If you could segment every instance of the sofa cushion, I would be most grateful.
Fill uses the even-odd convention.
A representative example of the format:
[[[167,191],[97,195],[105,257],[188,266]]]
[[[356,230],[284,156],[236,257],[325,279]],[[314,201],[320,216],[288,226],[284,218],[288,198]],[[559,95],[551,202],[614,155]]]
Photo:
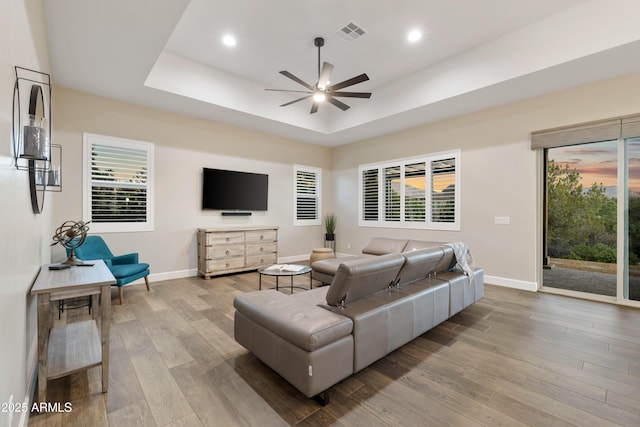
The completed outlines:
[[[398,274],[397,280],[397,284],[401,286],[424,278],[436,269],[441,263],[444,253],[444,247],[426,247],[428,248],[418,249],[403,253],[405,260],[403,265]]]
[[[404,262],[404,257],[400,254],[388,254],[375,257],[369,257],[343,262],[339,267],[327,292],[326,300],[328,305],[335,306],[352,301],[385,289],[394,282],[398,273]]]
[[[443,257],[433,270],[434,272],[438,273],[442,272],[449,271],[455,266],[456,262],[455,254],[452,248],[447,246],[441,246],[444,253]]]
[[[290,295],[290,297],[296,299],[296,300],[306,304],[315,306],[318,305],[322,305],[326,304],[326,294],[329,288],[328,286],[323,286],[321,287],[312,289],[312,290],[297,293]]]
[[[304,303],[274,290],[257,291],[239,295],[234,298],[234,307],[246,317],[289,342],[307,351],[313,351],[338,340],[343,337],[351,334],[353,325],[351,319],[331,312],[325,309]]]
[[[362,250],[363,254],[377,255],[381,255],[393,253],[401,253],[404,249],[408,241],[404,239],[397,239],[377,237],[372,237]]]

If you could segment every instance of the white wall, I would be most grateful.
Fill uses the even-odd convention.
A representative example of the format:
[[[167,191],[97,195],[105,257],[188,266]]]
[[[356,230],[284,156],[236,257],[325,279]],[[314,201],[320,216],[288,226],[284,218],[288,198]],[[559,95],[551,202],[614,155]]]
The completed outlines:
[[[151,281],[195,275],[197,270],[196,229],[202,227],[218,227],[242,225],[273,225],[279,227],[279,258],[284,261],[308,256],[312,248],[322,246],[323,233],[321,226],[293,227],[293,164],[299,164],[323,168],[324,198],[330,199],[330,149],[225,125],[116,101],[59,87],[55,87],[54,107],[59,113],[55,122],[54,135],[63,148],[63,192],[53,194],[57,207],[53,223],[82,219],[82,133],[87,132],[155,143],[155,228],[153,232],[137,233],[102,233],[114,253],[139,252],[141,261],[151,263]],[[222,217],[219,211],[202,211],[201,206],[201,172],[203,167],[220,168],[269,174],[269,208],[267,212],[255,212],[249,217]],[[54,248],[53,260],[64,259],[62,248]],[[331,202],[325,202],[323,208],[330,210]]]
[[[540,270],[540,160],[537,153],[530,150],[530,135],[532,131],[640,112],[640,72],[530,99],[336,148],[332,153],[333,161],[332,165],[339,219],[337,234],[338,251],[357,254],[369,237],[373,235],[443,241],[466,241],[470,246],[478,266],[483,267],[489,283],[533,290],[538,289]],[[358,182],[358,165],[437,152],[454,148],[461,148],[461,230],[456,232],[357,227],[357,214]],[[495,225],[495,216],[510,216],[510,225]]]
[[[0,402],[24,402],[28,391],[35,360],[35,334],[36,330],[35,299],[30,297],[30,289],[42,263],[49,262],[49,237],[52,207],[50,195],[46,194],[44,213],[36,216],[32,213],[27,172],[16,170],[13,157],[12,140],[12,96],[15,80],[14,65],[46,72],[50,70],[43,13],[42,0],[3,0],[0,5],[0,189],[0,275]],[[0,426],[18,425],[22,414],[0,412]]]

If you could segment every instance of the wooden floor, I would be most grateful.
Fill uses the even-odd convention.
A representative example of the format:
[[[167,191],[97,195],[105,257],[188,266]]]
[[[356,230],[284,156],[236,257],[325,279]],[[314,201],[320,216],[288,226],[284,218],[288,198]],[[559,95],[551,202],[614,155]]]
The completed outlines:
[[[533,293],[487,285],[485,298],[439,326],[332,388],[332,402],[324,407],[300,393],[233,340],[233,296],[257,289],[258,275],[254,272],[207,280],[192,278],[153,283],[148,294],[143,284],[125,288],[125,306],[118,305],[114,289],[109,388],[108,394],[100,394],[100,368],[49,381],[49,401],[72,402],[72,412],[31,415],[31,426],[275,426],[279,425],[406,426],[604,426],[611,425],[640,426],[640,310],[542,293]],[[308,286],[306,276],[295,279]]]

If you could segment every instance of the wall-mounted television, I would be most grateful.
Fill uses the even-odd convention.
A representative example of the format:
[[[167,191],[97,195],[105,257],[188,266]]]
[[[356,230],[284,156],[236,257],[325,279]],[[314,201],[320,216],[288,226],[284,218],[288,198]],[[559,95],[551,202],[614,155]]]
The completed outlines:
[[[219,169],[203,168],[202,203],[202,209],[241,211],[268,211],[268,174],[262,174]]]

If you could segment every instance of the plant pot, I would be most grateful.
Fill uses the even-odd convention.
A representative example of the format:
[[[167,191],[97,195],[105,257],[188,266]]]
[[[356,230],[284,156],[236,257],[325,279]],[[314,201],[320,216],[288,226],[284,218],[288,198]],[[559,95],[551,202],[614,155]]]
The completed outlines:
[[[328,241],[334,241],[335,239],[335,234],[333,233],[326,233],[325,236],[325,240]]]

